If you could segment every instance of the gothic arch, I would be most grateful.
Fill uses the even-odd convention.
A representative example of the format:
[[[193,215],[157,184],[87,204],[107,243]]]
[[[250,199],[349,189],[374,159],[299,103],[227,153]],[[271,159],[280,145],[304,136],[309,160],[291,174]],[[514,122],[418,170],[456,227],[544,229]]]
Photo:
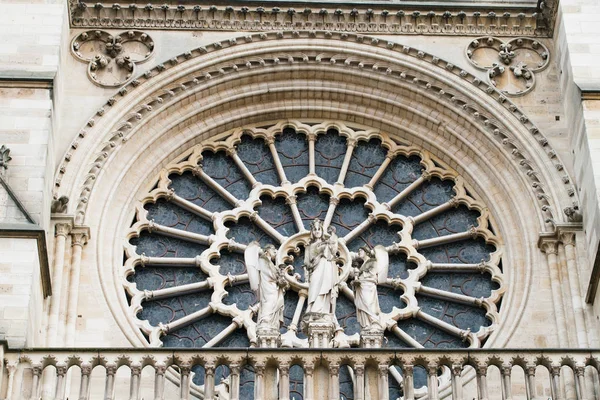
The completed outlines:
[[[55,183],[55,194],[71,197],[70,210],[78,224],[89,226],[93,240],[85,251],[90,266],[95,265],[104,295],[117,321],[131,342],[138,345],[145,341],[128,320],[126,298],[118,289],[117,267],[122,264],[122,239],[133,215],[133,203],[156,184],[152,180],[162,168],[187,149],[207,138],[244,126],[260,126],[287,120],[310,122],[333,120],[394,135],[431,153],[462,175],[479,198],[490,208],[491,217],[505,241],[504,264],[508,291],[503,302],[502,325],[488,341],[497,348],[507,343],[519,321],[521,310],[526,306],[531,268],[544,262],[536,246],[539,232],[547,230],[552,222],[564,222],[561,208],[572,205],[575,194],[570,180],[547,141],[527,117],[506,98],[467,72],[434,56],[393,42],[352,34],[334,34],[327,32],[275,32],[250,35],[191,50],[154,68],[119,90],[79,133],[59,167]]]

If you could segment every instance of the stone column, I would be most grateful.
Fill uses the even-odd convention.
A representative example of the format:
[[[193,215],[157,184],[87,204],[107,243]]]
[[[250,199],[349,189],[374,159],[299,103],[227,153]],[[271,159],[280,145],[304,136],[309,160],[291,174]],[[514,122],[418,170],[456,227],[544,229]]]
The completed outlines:
[[[558,273],[557,250],[557,242],[554,240],[543,241],[541,245],[541,250],[547,255],[547,262],[551,285],[552,291],[555,295],[552,296],[553,305],[556,318],[558,341],[559,346],[564,347],[568,346],[567,330],[565,320],[565,315],[562,302],[559,295],[561,293],[560,282]]]
[[[389,384],[388,380],[389,366],[386,364],[379,364],[378,369],[379,397],[380,400],[389,400]]]
[[[429,365],[427,369],[428,373],[428,392],[429,400],[439,400],[438,393],[438,380],[437,373],[438,369],[436,365]]]
[[[189,399],[190,376],[191,368],[190,366],[180,366],[180,399],[185,399],[185,400]]]
[[[6,367],[8,375],[7,385],[6,396],[6,400],[12,400],[12,392],[13,392],[15,376],[16,366],[10,364],[6,366]]]
[[[582,400],[587,400],[587,392],[585,378],[585,366],[581,365],[575,366],[575,371],[577,382],[576,388],[577,394],[577,399]]]
[[[511,400],[512,398],[511,376],[511,372],[512,368],[510,365],[504,365],[501,367],[502,385],[503,389],[504,397],[505,400]]]
[[[329,382],[330,396],[330,400],[339,400],[340,396],[339,391],[339,368],[340,368],[339,364],[330,364],[329,367]]]
[[[205,391],[204,400],[213,400],[215,393],[215,368],[214,364],[206,364],[204,368],[205,372],[204,385]]]
[[[279,366],[279,400],[289,400],[290,396],[290,387],[289,376],[290,368],[288,364],[283,364]]]
[[[81,379],[79,395],[79,400],[88,400],[90,375],[91,375],[92,369],[91,365],[81,365]]]
[[[142,368],[139,366],[131,366],[130,371],[131,369],[130,388],[130,400],[138,400],[139,398],[140,381]]]
[[[571,291],[571,296],[576,325],[575,329],[577,333],[578,347],[583,348],[587,348],[589,347],[582,301],[580,288],[580,284],[575,249],[575,244],[576,236],[575,232],[564,232],[560,234],[560,239],[564,246],[565,250],[569,280]]]
[[[40,366],[33,366],[32,368],[33,378],[32,376],[31,394],[31,398],[36,400],[39,398],[39,394],[40,380],[42,372],[42,367]]]
[[[66,379],[67,367],[65,366],[56,366],[56,371],[57,379],[56,383],[55,400],[64,400],[65,394]]]
[[[463,369],[462,365],[453,365],[451,370],[452,376],[451,375],[452,385],[452,400],[462,400],[463,397],[462,392],[463,386],[462,388],[461,374]]]
[[[310,364],[304,364],[304,392],[305,400],[315,400],[314,395],[314,383],[313,379],[314,369],[314,365]]]
[[[241,370],[240,365],[236,364],[230,364],[230,400],[240,400],[239,396],[240,396],[239,390],[240,380],[240,374]]]
[[[167,367],[164,365],[160,365],[155,367],[155,375],[154,396],[154,400],[164,400],[165,378],[165,374]]]
[[[60,306],[60,296],[63,290],[62,286],[63,280],[63,276],[65,265],[66,239],[72,228],[72,224],[60,222],[55,225],[55,235],[54,258],[53,272],[52,276],[53,294],[51,298],[49,314],[47,337],[48,347],[56,347],[60,344],[57,341],[57,330]]]
[[[403,374],[404,400],[414,400],[415,396],[414,395],[413,369],[413,365],[405,364],[402,368]]]
[[[487,375],[487,366],[483,365],[476,368],[477,380],[478,394],[479,400],[488,400]]]
[[[104,396],[104,400],[113,400],[114,396],[114,390],[115,376],[117,369],[117,365],[107,365],[106,368],[105,391]]]
[[[66,341],[67,346],[73,346],[75,341],[79,288],[83,247],[87,242],[89,235],[87,228],[74,228],[71,234],[72,238],[72,259],[71,263],[69,287],[67,312],[66,331]]]
[[[364,400],[365,394],[365,369],[364,365],[355,365],[354,370],[356,381],[356,385],[354,389],[354,396],[355,400]]]
[[[564,396],[562,394],[560,382],[560,366],[553,366],[550,368],[551,378],[551,391],[552,399],[557,400],[564,400]]]
[[[263,364],[257,364],[254,366],[255,376],[255,400],[264,400],[264,374],[267,367]]]
[[[526,391],[527,397],[528,399],[532,399],[536,398],[535,376],[536,366],[534,365],[527,365],[525,370],[526,376]]]

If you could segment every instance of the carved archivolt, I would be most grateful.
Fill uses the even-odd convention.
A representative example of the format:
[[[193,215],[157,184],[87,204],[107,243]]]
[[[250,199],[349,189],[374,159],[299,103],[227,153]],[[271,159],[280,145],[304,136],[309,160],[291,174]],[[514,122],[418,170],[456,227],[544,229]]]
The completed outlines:
[[[140,31],[128,31],[114,36],[105,31],[94,30],[81,33],[74,38],[71,45],[72,52],[77,59],[88,64],[88,76],[91,81],[100,86],[109,87],[116,87],[126,84],[135,76],[136,64],[146,62],[154,52],[154,43],[148,34]]]
[[[475,67],[487,71],[488,81],[503,93],[513,96],[523,95],[532,90],[535,84],[535,73],[544,69],[549,65],[550,53],[546,46],[536,40],[528,38],[516,38],[506,42],[494,37],[481,37],[470,42],[466,50],[466,56]]]
[[[373,130],[354,129],[337,121],[308,125],[297,121],[286,121],[267,127],[247,126],[204,141],[183,154],[162,170],[154,188],[137,203],[135,221],[126,236],[122,283],[130,298],[130,316],[152,346],[161,346],[166,337],[169,346],[177,345],[210,347],[222,345],[241,329],[246,339],[232,345],[256,345],[256,321],[257,307],[247,287],[248,278],[241,255],[251,240],[274,244],[278,249],[277,264],[286,264],[297,273],[290,277],[291,288],[285,297],[287,316],[281,344],[286,347],[307,347],[309,342],[300,334],[299,323],[306,295],[301,274],[302,253],[308,239],[307,227],[313,218],[321,218],[326,226],[335,226],[345,248],[355,251],[361,246],[383,245],[394,260],[387,281],[380,287],[386,332],[392,346],[399,340],[408,346],[420,348],[446,342],[452,346],[479,347],[499,324],[498,304],[506,288],[500,263],[504,245],[492,227],[488,208],[476,199],[461,177],[429,153],[395,137]],[[339,311],[338,319],[343,320],[344,333],[336,335],[337,346],[346,347],[358,344],[351,301],[354,295],[347,282],[340,286],[340,296],[351,305]],[[220,330],[211,330],[213,314],[230,319]],[[440,285],[439,279],[451,280],[449,286]],[[177,283],[191,272],[194,278]],[[430,329],[428,336],[418,331]]]
[[[155,109],[168,107],[220,82],[226,83],[241,73],[260,74],[260,70],[278,68],[283,70],[300,66],[317,66],[321,70],[335,68],[353,75],[363,74],[380,79],[392,88],[400,86],[429,99],[460,114],[466,121],[497,140],[504,150],[528,179],[539,204],[542,220],[554,222],[564,217],[555,211],[563,206],[554,204],[560,197],[568,206],[577,205],[576,193],[568,176],[558,158],[539,129],[529,120],[519,108],[493,87],[454,65],[422,51],[395,43],[355,34],[323,32],[293,32],[261,33],[215,43],[189,51],[151,69],[119,90],[87,123],[73,142],[59,167],[55,183],[55,195],[59,198],[63,177],[73,156],[87,136],[120,99],[125,97],[144,81],[159,78],[165,82],[172,82],[162,75],[165,71],[181,66],[177,71],[185,67],[185,61],[210,53],[246,44],[257,56],[250,55],[199,70],[175,82],[147,91],[117,120],[110,119],[111,125],[102,128],[105,132],[97,148],[89,149],[88,154],[98,155],[88,163],[92,165],[85,179],[77,183],[82,191],[72,194],[79,220],[83,221],[88,197],[96,177],[111,154],[157,114]],[[439,80],[423,69],[406,69],[404,63],[398,64],[390,59],[385,61],[354,54],[344,54],[344,50],[326,51],[327,45],[319,55],[301,51],[288,51],[265,55],[252,42],[297,38],[301,40],[314,37],[318,43],[335,45],[337,40],[362,47],[367,45],[373,48],[374,55],[383,51],[401,59],[407,58],[416,63],[427,63],[445,70],[437,77],[443,77],[445,73],[463,80],[467,84],[480,90],[482,96],[495,100],[503,110],[516,117],[514,121],[507,121],[492,114],[488,107],[466,96],[466,92],[443,79]],[[540,161],[537,153],[544,155],[550,159],[559,172],[564,190],[562,194],[558,184],[548,182],[552,173],[539,170]],[[529,138],[515,138],[512,131],[516,125],[528,131],[533,143],[529,144]],[[439,118],[429,118],[435,125],[440,123]],[[447,127],[446,131],[455,134],[453,128]]]

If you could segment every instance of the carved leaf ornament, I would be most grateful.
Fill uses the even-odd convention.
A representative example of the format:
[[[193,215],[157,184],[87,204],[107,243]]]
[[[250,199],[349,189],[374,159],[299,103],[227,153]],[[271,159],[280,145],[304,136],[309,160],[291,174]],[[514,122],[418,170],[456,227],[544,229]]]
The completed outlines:
[[[256,320],[259,304],[249,285],[243,250],[253,241],[277,247],[277,265],[288,265],[290,287],[285,291],[284,323],[280,330],[282,347],[307,347],[306,337],[299,327],[306,305],[303,262],[311,224],[316,218],[335,228],[344,248],[354,253],[362,246],[384,246],[389,255],[389,275],[378,285],[378,296],[385,323],[384,347],[481,347],[499,323],[499,304],[505,289],[501,263],[502,239],[495,233],[488,208],[480,202],[458,174],[424,150],[384,133],[327,122],[310,124],[288,121],[270,126],[241,128],[198,144],[162,170],[153,189],[138,202],[135,219],[126,237],[123,282],[132,316],[152,347],[241,347],[257,345]],[[347,338],[360,331],[349,282],[341,282],[335,315]]]

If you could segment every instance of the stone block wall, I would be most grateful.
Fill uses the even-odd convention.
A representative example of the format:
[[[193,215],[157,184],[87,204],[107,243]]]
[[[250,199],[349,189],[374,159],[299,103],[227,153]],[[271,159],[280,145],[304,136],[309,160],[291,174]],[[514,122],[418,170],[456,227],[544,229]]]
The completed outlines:
[[[66,2],[51,0],[33,3],[2,0],[0,4],[2,11],[0,15],[0,34],[3,40],[0,46],[0,77],[25,78],[41,77],[53,79],[59,62],[59,48],[64,19],[66,12]]]
[[[9,163],[4,175],[6,180],[11,188],[37,223],[43,226],[48,226],[49,216],[50,191],[53,173],[52,168],[48,168],[51,142],[51,125],[52,103],[50,89],[12,88],[1,88],[0,93],[0,144],[9,148],[12,159]],[[27,222],[25,217],[10,198],[4,189],[0,189],[0,223],[16,223]]]
[[[0,238],[0,283],[0,340],[6,340],[10,348],[17,348],[27,346],[36,346],[41,327],[43,298],[40,277],[40,269],[36,239]]]

